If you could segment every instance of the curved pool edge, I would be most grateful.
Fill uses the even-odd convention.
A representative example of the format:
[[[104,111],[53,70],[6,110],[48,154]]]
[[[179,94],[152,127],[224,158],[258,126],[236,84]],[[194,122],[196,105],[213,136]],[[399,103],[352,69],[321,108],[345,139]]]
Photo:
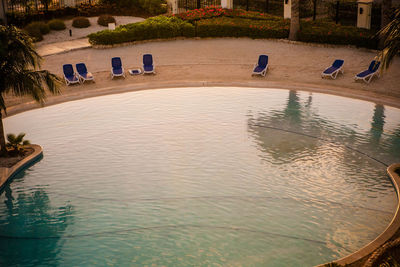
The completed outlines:
[[[356,94],[352,94],[348,92],[335,92],[334,87],[330,87],[323,89],[316,85],[297,84],[273,85],[275,83],[239,83],[205,82],[196,82],[174,83],[167,82],[165,83],[146,84],[134,84],[132,83],[114,87],[101,87],[95,90],[66,95],[67,97],[62,96],[50,100],[45,106],[48,106],[70,101],[99,96],[132,92],[149,89],[175,88],[188,87],[228,87],[235,87],[269,89],[279,88],[285,90],[293,90],[322,93],[343,96],[373,102],[385,103],[385,100],[381,101],[370,96],[361,96]],[[393,171],[400,166],[400,163],[397,164],[393,164],[386,169],[395,188],[397,197],[397,207],[393,219],[386,228],[377,238],[361,249],[343,258],[333,261],[339,264],[353,264],[365,262],[368,256],[385,243],[390,240],[399,233],[400,221],[400,197],[400,178],[398,174]],[[23,102],[21,110],[16,109],[16,113],[10,114],[11,115],[28,110],[36,108],[41,106],[30,106]],[[15,171],[8,176],[11,177],[26,167]],[[41,153],[35,158],[26,164],[34,164],[35,159],[39,157]],[[399,107],[399,102],[393,105],[387,104],[388,105]],[[28,104],[33,103],[28,101]],[[258,87],[256,84],[260,84]]]
[[[106,95],[123,93],[146,90],[163,89],[189,87],[235,87],[252,88],[275,89],[295,90],[328,94],[362,100],[398,108],[400,109],[400,104],[399,97],[361,90],[343,87],[320,85],[321,84],[294,83],[270,81],[238,82],[212,81],[163,81],[165,82],[139,83],[128,83],[120,85],[100,87],[93,90],[83,90],[76,92],[67,92],[66,94],[56,95],[55,96],[49,95],[43,106],[33,101],[26,102],[7,107],[7,114],[3,114],[5,118],[23,112],[34,109],[82,99]]]
[[[398,235],[400,228],[400,187],[400,176],[394,171],[400,167],[400,163],[396,163],[391,165],[387,168],[387,172],[392,182],[395,189],[398,201],[397,202],[397,206],[395,214],[392,220],[385,230],[375,239],[357,251],[349,255],[337,260],[332,262],[336,263],[340,265],[351,266],[357,264],[361,264],[367,261],[369,256],[377,249]],[[323,263],[325,264],[318,265],[318,267],[326,266],[327,263]]]
[[[19,172],[27,168],[43,155],[43,151],[41,146],[39,145],[33,144],[29,146],[34,149],[34,152],[17,163],[10,168],[0,168],[0,192],[9,181],[11,181],[14,176]]]

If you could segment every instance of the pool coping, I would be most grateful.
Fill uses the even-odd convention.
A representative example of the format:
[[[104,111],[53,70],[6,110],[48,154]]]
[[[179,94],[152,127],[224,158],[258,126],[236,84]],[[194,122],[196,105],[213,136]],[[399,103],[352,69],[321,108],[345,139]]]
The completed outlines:
[[[300,83],[268,81],[240,82],[208,81],[158,81],[150,84],[149,82],[139,83],[132,82],[120,85],[100,87],[92,90],[85,90],[74,92],[67,92],[66,94],[54,95],[49,95],[45,103],[41,105],[34,101],[20,103],[7,107],[7,114],[3,114],[4,118],[23,112],[34,109],[53,105],[71,101],[100,96],[147,90],[163,89],[189,87],[236,87],[251,88],[274,89],[280,89],[302,91],[320,93],[345,97],[372,102],[378,104],[386,105],[400,109],[400,104],[399,97],[373,92],[354,89],[343,87],[320,85],[305,83]]]
[[[1,167],[0,168],[0,191],[2,190],[7,183],[11,181],[14,176],[19,172],[27,168],[43,155],[43,150],[41,146],[39,145],[33,144],[28,146],[34,149],[33,153],[24,158],[20,161],[12,166],[11,168]]]
[[[335,260],[332,262],[345,266],[358,263],[368,262],[367,256],[368,257],[377,249],[383,245],[390,240],[393,239],[398,232],[400,228],[400,187],[400,176],[394,171],[400,167],[400,163],[394,163],[387,167],[387,172],[392,182],[396,192],[397,198],[397,206],[394,217],[390,223],[386,228],[379,236],[369,243],[357,251],[351,254],[337,260]],[[317,265],[318,267],[322,267],[330,263],[324,263],[326,264]]]

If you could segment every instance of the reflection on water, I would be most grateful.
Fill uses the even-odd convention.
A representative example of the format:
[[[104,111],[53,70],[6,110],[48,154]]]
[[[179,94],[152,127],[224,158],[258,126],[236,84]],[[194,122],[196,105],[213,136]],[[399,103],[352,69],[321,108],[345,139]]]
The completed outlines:
[[[371,143],[375,144],[375,145],[379,144],[383,131],[385,121],[384,120],[385,116],[384,111],[384,106],[382,105],[376,104],[374,109],[374,113],[371,124],[371,131],[370,129],[371,137]]]
[[[252,133],[257,140],[261,150],[267,152],[272,156],[281,159],[291,160],[304,151],[315,153],[322,146],[327,145],[325,141],[329,140],[334,144],[341,144],[359,152],[361,154],[366,154],[379,162],[387,165],[400,160],[400,133],[399,129],[394,130],[392,134],[386,135],[382,138],[385,121],[384,106],[376,104],[374,109],[370,131],[362,134],[349,127],[335,123],[321,117],[312,111],[312,93],[303,104],[301,103],[296,91],[289,91],[287,104],[282,111],[276,110],[265,112],[261,111],[257,116],[253,115],[249,115],[248,124],[249,133]],[[301,138],[293,138],[293,134],[300,136],[310,136],[308,142],[303,142]],[[344,153],[342,157],[346,157],[349,153]],[[268,131],[264,128],[274,129],[272,131]],[[249,114],[254,114],[250,110]],[[391,160],[386,160],[386,158],[391,158]]]
[[[62,250],[63,244],[61,238],[69,224],[71,224],[73,219],[73,211],[71,205],[56,207],[52,207],[49,197],[43,188],[31,189],[27,192],[16,193],[14,198],[12,190],[8,184],[4,189],[4,191],[0,198],[4,205],[1,210],[0,217],[0,266],[15,266],[17,258],[18,265],[29,266],[37,266],[43,263],[43,258],[44,254],[47,262],[57,266],[58,262],[57,255]],[[51,237],[50,239],[45,237]]]
[[[342,257],[364,246],[384,230],[392,218],[396,205],[396,195],[386,173],[386,165],[400,160],[400,110],[356,100],[297,91],[229,88],[183,88],[179,89],[147,91],[87,99],[23,113],[5,120],[6,128],[11,132],[27,132],[30,140],[43,145],[45,158],[10,184],[0,196],[0,265],[32,266],[36,265],[85,266],[105,265],[124,266],[162,265],[169,266],[310,266]]]

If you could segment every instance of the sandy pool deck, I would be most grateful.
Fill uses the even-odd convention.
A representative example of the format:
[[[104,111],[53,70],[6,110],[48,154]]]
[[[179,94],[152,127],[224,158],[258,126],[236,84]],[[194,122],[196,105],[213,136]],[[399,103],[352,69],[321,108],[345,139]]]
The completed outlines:
[[[352,47],[316,45],[297,43],[291,43],[285,40],[256,40],[245,38],[221,38],[217,39],[194,39],[148,42],[133,45],[103,49],[92,48],[72,51],[60,54],[45,56],[41,67],[62,76],[62,65],[67,63],[74,64],[85,61],[88,70],[94,74],[96,83],[89,82],[81,85],[63,86],[61,96],[49,96],[46,102],[47,105],[99,95],[147,89],[192,86],[236,86],[270,88],[284,88],[294,90],[305,90],[340,95],[363,99],[400,108],[400,58],[396,58],[388,71],[384,72],[382,77],[375,79],[369,84],[354,81],[355,74],[368,68],[369,63],[375,56],[377,52]],[[156,71],[156,75],[145,75],[131,76],[127,73],[128,69],[142,67],[142,56],[145,52],[153,54]],[[29,98],[19,98],[7,96],[8,116],[38,106]],[[322,79],[320,74],[326,67],[330,66],[335,59],[344,59],[344,75],[339,75],[336,80]],[[260,54],[267,54],[269,58],[269,68],[266,77],[251,76],[252,69]],[[118,78],[111,80],[110,72],[111,60],[115,55],[121,57],[126,74],[126,78]]]

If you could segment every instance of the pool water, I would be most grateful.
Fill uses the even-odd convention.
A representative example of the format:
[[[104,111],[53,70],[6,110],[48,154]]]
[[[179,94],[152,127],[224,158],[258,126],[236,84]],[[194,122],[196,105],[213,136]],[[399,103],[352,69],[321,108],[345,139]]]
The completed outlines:
[[[15,115],[4,120],[6,132],[14,133],[27,132],[26,139],[43,146],[44,156],[40,161],[19,174],[0,194],[0,266],[289,266],[311,266],[343,257],[359,249],[377,237],[389,224],[395,212],[397,197],[386,171],[387,165],[400,161],[400,110],[368,102],[323,94],[273,89],[231,88],[177,88],[143,91],[98,97],[60,104]]]

